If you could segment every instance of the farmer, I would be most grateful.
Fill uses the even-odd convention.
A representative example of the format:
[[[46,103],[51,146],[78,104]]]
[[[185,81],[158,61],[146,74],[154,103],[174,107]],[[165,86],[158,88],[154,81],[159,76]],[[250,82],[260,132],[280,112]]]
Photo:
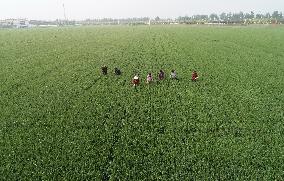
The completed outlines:
[[[147,82],[148,84],[152,82],[153,82],[153,78],[151,73],[148,73],[146,80],[146,84]]]
[[[115,68],[114,71],[115,75],[121,75],[121,70],[117,68]]]
[[[192,81],[197,81],[198,77],[198,75],[196,71],[193,71],[192,74]]]
[[[163,70],[160,70],[159,74],[158,72],[158,78],[159,80],[163,80],[165,78],[165,74]]]
[[[103,75],[107,75],[107,71],[108,67],[105,65],[101,67],[102,73]]]
[[[137,76],[136,74],[132,80],[132,83],[134,87],[138,86],[140,82],[138,74]]]
[[[170,74],[170,77],[173,79],[177,79],[177,75],[175,70],[172,70]]]

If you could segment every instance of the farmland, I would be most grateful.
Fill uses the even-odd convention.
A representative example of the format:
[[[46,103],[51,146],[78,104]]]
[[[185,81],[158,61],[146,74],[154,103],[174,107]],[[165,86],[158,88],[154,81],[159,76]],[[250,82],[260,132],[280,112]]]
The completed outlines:
[[[284,178],[284,93],[284,27],[224,27],[172,26],[102,27],[12,30],[0,30],[0,180],[147,180],[258,180],[280,180]],[[166,80],[149,85],[144,84],[148,71],[156,75],[161,68],[167,72]],[[136,90],[131,85],[131,79],[135,73],[139,73],[143,81]],[[192,69],[198,71],[200,78],[197,82],[190,82]],[[176,69],[179,81],[170,80],[168,76],[171,69]],[[110,74],[106,76],[101,76],[100,67],[104,64],[108,65]],[[123,74],[115,77],[112,72],[115,67],[121,68]]]

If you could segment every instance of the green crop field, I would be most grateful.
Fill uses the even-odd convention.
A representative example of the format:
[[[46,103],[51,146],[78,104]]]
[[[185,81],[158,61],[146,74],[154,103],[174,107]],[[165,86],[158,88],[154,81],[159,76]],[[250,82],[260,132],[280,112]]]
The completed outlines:
[[[213,27],[191,26],[139,26],[135,27],[111,26],[91,27],[12,30],[0,30],[0,180],[284,180],[284,27]],[[160,69],[166,70],[166,80],[147,85],[145,83],[147,73],[152,72],[156,76]],[[134,73],[139,73],[143,83],[136,89],[130,84]],[[109,67],[109,75],[101,76],[100,67],[105,64]],[[191,73],[195,69],[201,78],[196,82],[191,82]],[[170,80],[169,73],[172,69],[176,69],[179,80]],[[123,72],[121,76],[112,75],[114,67],[119,67]]]

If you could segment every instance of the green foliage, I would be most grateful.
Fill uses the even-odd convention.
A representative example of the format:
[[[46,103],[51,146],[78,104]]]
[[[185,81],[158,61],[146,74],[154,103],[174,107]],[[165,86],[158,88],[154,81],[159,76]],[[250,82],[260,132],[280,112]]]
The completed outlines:
[[[100,27],[20,30],[0,30],[0,180],[258,180],[279,180],[284,177],[283,155],[284,145],[283,109],[284,97],[284,34],[283,27],[269,28],[212,28],[179,26],[157,27]],[[168,75],[166,80],[149,85],[144,84],[149,70],[156,76],[160,69],[164,69]],[[130,84],[132,76],[137,72],[141,75],[143,83],[136,90]],[[189,80],[193,69],[198,71],[200,78],[195,84]],[[100,74],[100,66],[107,64],[111,73],[105,77]],[[179,81],[169,80],[170,69],[176,69]],[[115,66],[122,69],[122,76],[111,75]]]

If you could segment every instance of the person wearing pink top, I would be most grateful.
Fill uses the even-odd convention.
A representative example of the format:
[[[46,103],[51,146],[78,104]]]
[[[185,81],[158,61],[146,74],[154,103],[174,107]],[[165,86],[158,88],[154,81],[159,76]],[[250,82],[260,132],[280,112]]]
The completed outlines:
[[[146,83],[150,84],[149,83],[153,82],[153,78],[151,73],[148,73],[146,81]]]

